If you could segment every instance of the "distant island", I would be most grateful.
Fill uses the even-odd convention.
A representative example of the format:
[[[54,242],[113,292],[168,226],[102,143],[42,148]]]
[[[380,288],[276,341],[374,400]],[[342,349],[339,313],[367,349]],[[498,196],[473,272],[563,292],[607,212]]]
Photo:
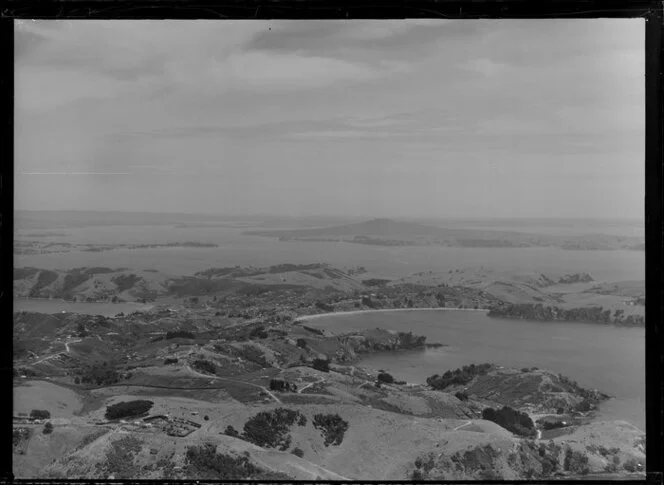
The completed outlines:
[[[507,248],[554,247],[570,250],[644,250],[644,243],[642,238],[605,235],[562,236],[534,234],[511,231],[504,231],[477,229],[445,228],[413,222],[398,221],[382,218],[351,224],[327,227],[287,230],[254,230],[242,232],[247,235],[277,238],[281,241],[338,242],[384,246],[420,246],[435,245],[453,247],[484,248]]]

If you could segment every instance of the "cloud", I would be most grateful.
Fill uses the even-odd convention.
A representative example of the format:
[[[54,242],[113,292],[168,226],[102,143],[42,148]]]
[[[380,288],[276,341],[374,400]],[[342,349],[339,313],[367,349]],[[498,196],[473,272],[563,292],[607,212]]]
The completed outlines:
[[[384,73],[389,73],[389,70],[380,70],[364,65],[331,58],[302,56],[291,54],[267,54],[255,52],[231,56],[228,60],[227,71],[221,69],[219,73],[222,77],[226,72],[241,86],[248,87],[259,87],[275,89],[292,89],[327,86],[339,82],[359,82],[373,79]]]
[[[486,58],[480,58],[471,60],[466,63],[466,67],[472,71],[474,71],[486,77],[494,77],[505,73],[508,68],[508,66],[504,64],[497,62],[491,60]]]

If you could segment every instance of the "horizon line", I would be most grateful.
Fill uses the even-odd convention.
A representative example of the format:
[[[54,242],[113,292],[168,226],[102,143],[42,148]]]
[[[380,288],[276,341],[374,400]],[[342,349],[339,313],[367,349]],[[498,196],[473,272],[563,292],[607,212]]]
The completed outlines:
[[[175,212],[165,211],[161,212],[151,211],[139,211],[108,209],[14,209],[14,213],[25,212],[38,212],[61,213],[69,212],[84,213],[107,213],[159,215],[205,216],[226,217],[275,217],[300,219],[307,218],[345,218],[373,220],[378,219],[434,219],[463,221],[468,220],[587,220],[616,220],[644,221],[646,216],[624,216],[620,217],[602,216],[490,216],[473,216],[421,215],[371,215],[361,214],[357,215],[341,214],[289,214],[256,212],[252,213],[189,212]]]

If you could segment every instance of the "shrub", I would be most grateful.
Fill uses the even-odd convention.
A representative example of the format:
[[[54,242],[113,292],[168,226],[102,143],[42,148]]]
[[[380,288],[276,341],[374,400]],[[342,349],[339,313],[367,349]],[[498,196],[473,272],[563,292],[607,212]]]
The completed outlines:
[[[394,383],[394,378],[391,374],[384,372],[378,374],[377,379],[379,382],[384,383],[390,384]]]
[[[239,437],[239,432],[232,426],[230,425],[225,429],[224,434],[234,437]]]
[[[460,391],[455,393],[455,397],[460,400],[463,401],[467,401],[468,399],[468,394],[462,391]]]
[[[301,458],[304,456],[304,451],[301,449],[296,447],[290,452],[293,454]]]
[[[298,347],[301,348],[306,348],[307,346],[307,345],[306,341],[302,338],[298,338],[296,342]]]
[[[144,400],[135,400],[133,401],[127,401],[108,406],[105,415],[106,419],[112,420],[143,415],[151,409],[154,403],[152,401]]]
[[[30,419],[38,419],[42,420],[51,418],[51,413],[47,410],[41,410],[33,409],[30,413]]]
[[[208,421],[209,420],[209,416],[205,415],[204,418],[205,421]]]
[[[329,372],[329,362],[328,360],[320,359],[314,359],[312,363],[312,365],[313,369],[318,370],[324,372]]]
[[[43,434],[49,434],[53,432],[53,426],[51,422],[50,421],[46,423],[43,429]]]
[[[166,358],[164,361],[164,365],[169,365],[178,363],[178,359],[176,358]]]
[[[338,446],[342,443],[345,433],[349,427],[349,423],[341,418],[338,414],[326,414],[328,415],[318,414],[314,416],[313,424],[315,428],[320,430],[324,438],[324,442],[325,446],[329,446],[330,444]]]

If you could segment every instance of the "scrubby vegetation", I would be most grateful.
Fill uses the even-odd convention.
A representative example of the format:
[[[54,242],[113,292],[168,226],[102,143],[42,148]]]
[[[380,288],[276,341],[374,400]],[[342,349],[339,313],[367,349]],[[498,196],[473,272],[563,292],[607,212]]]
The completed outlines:
[[[270,448],[277,448],[282,451],[287,450],[291,444],[290,427],[296,423],[301,426],[306,425],[306,418],[300,412],[285,408],[278,408],[272,411],[266,411],[260,412],[248,420],[244,425],[242,438],[259,446]]]
[[[58,279],[58,275],[55,271],[43,270],[38,273],[37,282],[33,286],[29,294],[30,297],[35,297],[39,296],[41,289],[52,284]]]
[[[39,269],[32,267],[24,267],[22,268],[14,268],[13,273],[13,279],[14,281],[18,280],[31,278],[36,275],[39,271]]]
[[[253,340],[258,339],[264,339],[268,338],[268,334],[264,329],[260,327],[256,327],[250,332],[249,337],[249,338]]]
[[[104,362],[100,364],[94,364],[81,370],[79,375],[80,381],[85,384],[92,384],[100,386],[114,384],[120,381],[120,374],[112,363]]]
[[[291,452],[292,454],[301,458],[304,457],[304,452],[302,449],[295,447]]]
[[[217,453],[215,445],[207,443],[202,445],[189,446],[186,453],[186,457],[187,467],[186,472],[189,477],[193,478],[221,480],[280,480],[289,479],[290,477],[282,473],[269,472],[254,465],[249,461],[248,457],[244,455],[238,457],[227,454]]]
[[[491,408],[487,408],[483,410],[482,415],[483,419],[492,421],[511,432],[520,436],[531,437],[537,434],[534,423],[527,413],[521,412],[505,405],[501,410],[495,410]]]
[[[135,284],[142,280],[142,278],[134,274],[127,275],[120,275],[112,278],[112,282],[117,286],[117,291],[122,292],[134,288]]]
[[[239,433],[232,425],[228,425],[224,432],[224,434],[225,434],[232,437],[239,437],[240,434]]]
[[[371,279],[363,280],[362,283],[363,284],[370,287],[383,286],[384,286],[391,281],[386,279],[381,279],[373,278]]]
[[[592,323],[613,324],[627,326],[645,326],[645,317],[641,315],[624,315],[624,310],[618,309],[612,313],[610,309],[605,309],[600,306],[586,307],[567,309],[554,306],[545,306],[542,304],[522,303],[524,304],[507,304],[499,306],[495,306],[490,309],[488,316],[493,317],[513,318],[537,321],[553,321],[586,322]]]
[[[51,434],[53,431],[53,426],[51,422],[49,421],[45,423],[43,430],[43,434]]]
[[[191,366],[195,369],[199,371],[214,374],[216,373],[217,369],[214,363],[211,362],[204,359],[199,359],[192,362]]]
[[[313,424],[315,428],[320,430],[324,438],[324,442],[325,446],[334,445],[338,446],[342,443],[345,433],[349,428],[349,423],[341,418],[338,414],[316,414],[313,420]]]
[[[27,441],[31,438],[33,431],[31,428],[25,427],[14,427],[12,434],[12,443],[14,450],[20,452],[18,453],[23,454],[23,450],[21,449]]]
[[[137,476],[139,468],[134,462],[134,456],[142,450],[142,442],[137,438],[133,436],[127,436],[113,442],[106,454],[104,462],[97,464],[98,471],[104,471],[104,475],[112,475],[117,479],[131,479]]]
[[[575,451],[568,447],[565,452],[564,462],[563,466],[564,466],[565,471],[584,475],[589,473],[589,461],[587,456],[581,452]]]
[[[105,415],[105,419],[112,420],[140,416],[147,413],[152,407],[154,403],[148,400],[135,400],[133,401],[125,401],[107,407]]]
[[[452,385],[464,385],[471,381],[475,377],[479,375],[485,375],[492,368],[492,364],[486,363],[478,365],[472,364],[468,366],[464,366],[453,371],[447,371],[441,376],[437,374],[426,379],[427,384],[437,390],[442,390]]]
[[[178,363],[178,358],[166,358],[164,361],[164,365],[170,365]]]

